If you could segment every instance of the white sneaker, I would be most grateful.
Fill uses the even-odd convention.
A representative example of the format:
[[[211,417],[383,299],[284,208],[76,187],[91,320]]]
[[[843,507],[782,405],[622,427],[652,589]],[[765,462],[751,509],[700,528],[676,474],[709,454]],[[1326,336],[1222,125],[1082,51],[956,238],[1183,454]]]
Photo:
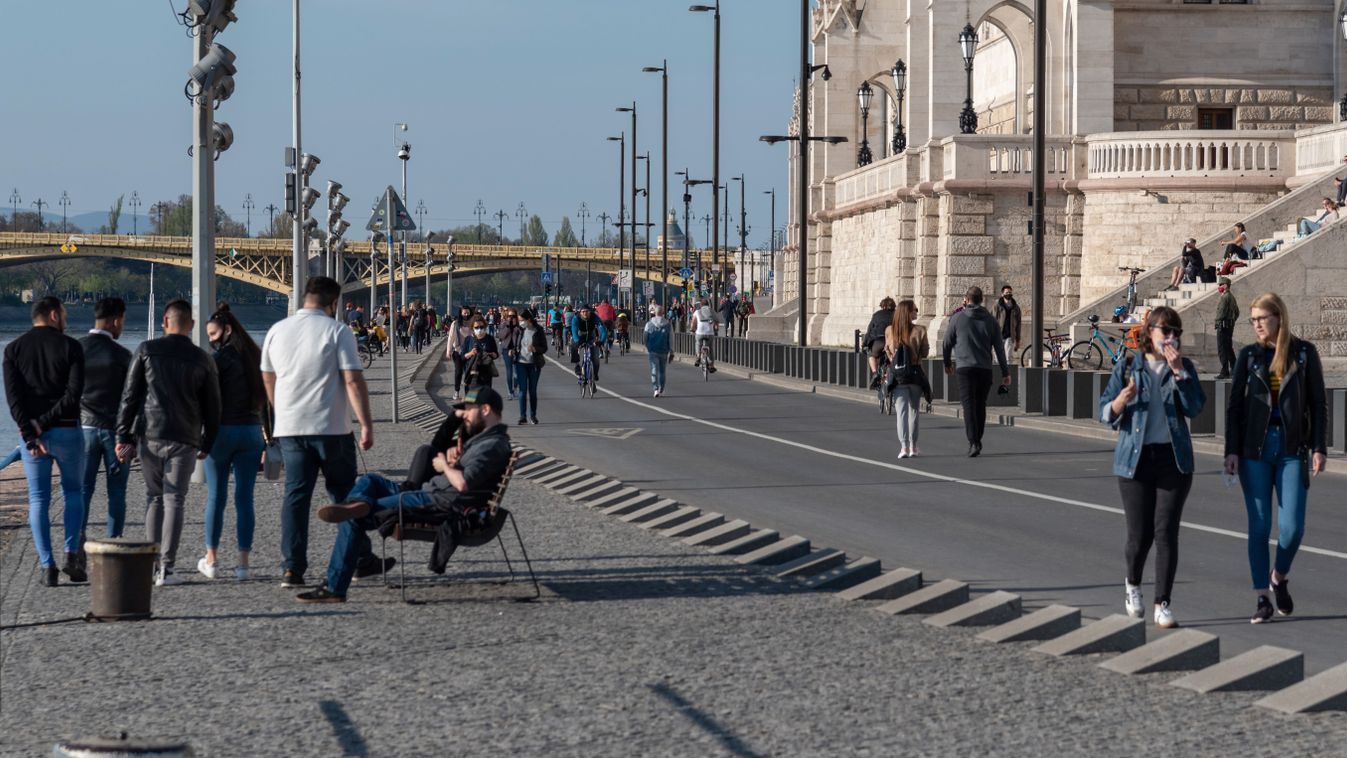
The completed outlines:
[[[1140,619],[1144,618],[1144,611],[1141,591],[1139,586],[1125,582],[1126,599],[1125,600],[1125,609],[1128,616],[1136,619]]]
[[[909,453],[906,448],[902,448],[897,455],[897,459],[903,459],[909,457]]]
[[[185,583],[185,580],[170,569],[166,569],[160,573],[156,582],[156,586],[166,586],[179,585]]]
[[[1169,608],[1168,601],[1155,605],[1154,618],[1154,622],[1157,627],[1166,629],[1177,628],[1179,625]]]
[[[219,571],[217,564],[210,564],[206,562],[206,558],[203,557],[198,560],[197,567],[198,573],[204,577],[213,580],[217,578]]]
[[[460,399],[460,394],[459,392],[455,392],[452,397],[452,401],[457,403]]]
[[[236,566],[234,570],[235,577],[239,581],[246,581],[251,579],[251,575],[250,568],[246,566]]]

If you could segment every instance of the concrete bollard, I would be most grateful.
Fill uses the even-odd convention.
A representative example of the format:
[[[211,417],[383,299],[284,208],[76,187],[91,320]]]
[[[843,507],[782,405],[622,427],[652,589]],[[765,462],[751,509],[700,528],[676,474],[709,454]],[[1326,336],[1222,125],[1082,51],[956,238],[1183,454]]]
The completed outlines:
[[[1066,416],[1068,408],[1068,376],[1076,371],[1048,371],[1046,375],[1046,389],[1043,412],[1045,416]]]
[[[154,565],[159,553],[158,543],[126,539],[87,540],[85,547],[89,560],[90,599],[91,605],[90,616],[100,620],[143,620],[151,617],[151,598],[154,581]]]
[[[1019,409],[1025,413],[1042,413],[1044,408],[1045,392],[1045,373],[1051,369],[1044,368],[1020,367],[1017,372],[1017,377]]]
[[[1097,400],[1101,393],[1095,391],[1102,372],[1069,370],[1067,374],[1066,394],[1066,416],[1072,419],[1090,419],[1094,417],[1096,412]],[[1108,377],[1107,373],[1101,376]]]
[[[1202,410],[1196,418],[1190,419],[1189,424],[1191,434],[1216,434],[1216,419],[1218,415],[1223,416],[1225,411],[1225,405],[1218,405],[1214,402],[1216,381],[1209,379],[1200,379],[1199,384],[1204,394],[1206,401]]]

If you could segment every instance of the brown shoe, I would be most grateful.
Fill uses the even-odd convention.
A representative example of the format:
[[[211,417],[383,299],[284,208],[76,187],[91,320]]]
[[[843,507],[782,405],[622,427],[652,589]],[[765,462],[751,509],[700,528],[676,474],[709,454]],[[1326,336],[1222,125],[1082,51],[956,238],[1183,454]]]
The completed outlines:
[[[320,520],[329,523],[340,523],[368,515],[372,509],[368,503],[360,501],[346,503],[334,504],[320,507],[317,512]]]

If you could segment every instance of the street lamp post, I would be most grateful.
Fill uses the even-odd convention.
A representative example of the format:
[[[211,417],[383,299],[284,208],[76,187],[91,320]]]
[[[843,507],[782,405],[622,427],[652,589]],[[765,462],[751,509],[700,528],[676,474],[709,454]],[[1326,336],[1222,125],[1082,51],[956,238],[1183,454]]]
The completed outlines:
[[[873,97],[873,89],[868,81],[863,81],[858,89],[857,94],[862,121],[861,142],[858,150],[857,159],[858,168],[868,165],[873,161],[872,152],[868,142],[868,115]]]
[[[132,195],[129,202],[133,211],[133,236],[136,236],[138,232],[138,227],[137,223],[138,219],[138,208],[142,205],[137,191],[133,191]]]
[[[958,37],[966,73],[966,97],[963,109],[960,115],[960,128],[962,134],[974,134],[977,130],[978,120],[977,115],[973,108],[972,94],[973,72],[974,59],[978,42],[978,36],[973,26],[968,22]]]
[[[903,60],[899,59],[890,71],[894,83],[896,104],[894,130],[891,147],[894,155],[905,151],[906,146],[906,138],[902,118],[902,113],[905,97],[905,91],[907,76],[907,67]]]
[[[746,219],[746,206],[745,202],[746,186],[746,179],[744,173],[739,176],[732,177],[732,181],[736,181],[740,183],[741,192],[740,195],[740,252],[742,256],[747,250],[747,237],[749,230]]]
[[[522,200],[518,205],[515,214],[520,223],[520,245],[523,245],[525,241],[525,220],[527,216],[527,210],[524,202]]]
[[[67,210],[71,202],[67,192],[63,190],[61,197],[58,203],[62,208],[62,234],[67,233],[68,229],[67,224]]]
[[[776,226],[775,222],[776,200],[775,187],[763,193],[771,196],[771,213],[770,218],[771,224],[769,230],[769,279],[774,277],[774,267],[776,251]]]
[[[38,211],[37,226],[38,230],[42,230],[44,226],[43,207],[51,204],[40,198],[32,202],[33,205],[37,206]]]
[[[421,232],[423,240],[429,240],[424,225],[424,217],[427,211],[423,200],[419,200],[415,211],[418,221],[418,230]]]
[[[668,143],[668,64],[666,58],[660,67],[644,67],[643,72],[649,73],[660,72],[662,81],[662,174],[663,187],[662,194],[662,224],[661,245],[662,259],[661,282],[661,306],[667,310],[668,302],[668,287],[669,271],[667,241],[668,237],[669,200]]]
[[[503,236],[503,221],[510,215],[503,209],[499,209],[494,216],[498,222],[498,244],[505,245],[505,239]]]
[[[15,227],[11,231],[17,231],[17,206],[22,200],[18,190],[14,188],[9,199],[13,206],[13,210],[11,218],[11,227]]]
[[[251,211],[255,206],[251,193],[246,193],[243,205],[246,216],[246,235],[251,238]],[[135,197],[133,193],[133,201]]]
[[[713,12],[714,18],[713,106],[712,175],[712,259],[713,265],[719,265],[719,250],[717,238],[719,237],[718,218],[715,218],[720,184],[720,90],[721,46],[721,12],[719,0],[714,6],[694,5],[689,8],[692,12]],[[810,0],[803,0],[807,6]]]
[[[650,260],[650,229],[654,226],[650,219],[650,211],[651,193],[650,189],[651,169],[651,156],[648,150],[645,155],[637,157],[645,162],[646,168],[645,185],[640,191],[645,200],[645,211],[644,222],[639,225],[645,232],[644,244],[645,254],[645,274],[647,279],[649,278]],[[633,257],[633,268],[636,268],[634,256]]]
[[[630,108],[624,107],[615,108],[616,112],[630,112],[632,124],[631,155],[631,189],[630,193],[631,209],[630,217],[631,225],[631,255],[629,264],[634,271],[636,266],[637,248],[636,225],[637,217],[637,154],[638,146],[637,135],[638,115],[637,104],[634,100]],[[617,304],[619,308],[623,307],[625,301],[619,280],[619,286],[617,296]],[[619,271],[622,267],[620,259],[619,261]]]
[[[477,218],[477,244],[483,244],[484,232],[482,219],[486,212],[486,208],[482,200],[478,199],[474,212]]]
[[[580,220],[582,229],[581,242],[581,247],[583,248],[587,246],[586,241],[586,219],[591,215],[586,203],[582,201],[580,208],[577,213],[577,216]]]
[[[626,215],[625,170],[625,151],[626,143],[624,131],[617,137],[607,137],[608,141],[618,141],[620,146],[619,163],[619,213],[616,218],[615,225],[619,231],[618,257],[617,266],[620,271],[625,247],[625,230],[624,223]]]
[[[406,248],[407,232],[403,231],[400,236],[399,259],[401,274],[401,304],[405,305],[408,301],[408,265]],[[407,182],[408,165],[410,157],[410,143],[404,140],[400,143],[397,156],[402,163],[402,198],[404,205],[409,202]],[[405,132],[409,126],[405,123],[397,123],[394,128]],[[395,143],[398,142],[395,134]]]

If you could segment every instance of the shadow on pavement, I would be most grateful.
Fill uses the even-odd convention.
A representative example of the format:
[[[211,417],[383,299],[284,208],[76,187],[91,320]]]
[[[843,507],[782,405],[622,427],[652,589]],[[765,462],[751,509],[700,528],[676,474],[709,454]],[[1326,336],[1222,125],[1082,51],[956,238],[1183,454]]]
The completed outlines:
[[[319,702],[319,708],[330,725],[337,740],[342,749],[342,756],[366,756],[370,754],[367,744],[341,704],[331,700],[324,700]]]
[[[715,738],[726,751],[735,756],[747,757],[761,755],[752,750],[737,736],[724,725],[709,714],[695,706],[665,683],[648,685],[651,691],[671,705],[681,714],[696,726]]]

